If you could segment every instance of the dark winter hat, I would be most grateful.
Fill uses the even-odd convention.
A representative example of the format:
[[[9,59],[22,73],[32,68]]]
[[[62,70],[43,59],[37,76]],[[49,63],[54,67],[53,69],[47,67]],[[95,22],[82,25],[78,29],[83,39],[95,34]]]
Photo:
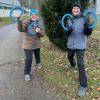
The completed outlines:
[[[74,4],[73,2],[72,8],[73,10],[73,7],[79,7],[81,10],[81,4],[79,2],[75,2]]]

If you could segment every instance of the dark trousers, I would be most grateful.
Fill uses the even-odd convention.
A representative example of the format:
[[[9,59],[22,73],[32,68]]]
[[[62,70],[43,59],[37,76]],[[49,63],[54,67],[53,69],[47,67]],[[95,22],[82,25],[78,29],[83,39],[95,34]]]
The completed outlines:
[[[84,61],[84,51],[86,50],[82,49],[78,49],[74,50],[72,49],[68,49],[68,57],[69,61],[72,66],[76,64],[75,63],[74,56],[76,52],[77,62],[78,70],[79,76],[80,86],[85,87],[87,87],[87,78],[85,70]]]
[[[25,55],[25,63],[24,70],[24,74],[30,74],[31,68],[33,57],[33,52],[34,52],[36,64],[40,63],[41,62],[40,57],[40,48],[31,50],[27,49],[24,49]]]

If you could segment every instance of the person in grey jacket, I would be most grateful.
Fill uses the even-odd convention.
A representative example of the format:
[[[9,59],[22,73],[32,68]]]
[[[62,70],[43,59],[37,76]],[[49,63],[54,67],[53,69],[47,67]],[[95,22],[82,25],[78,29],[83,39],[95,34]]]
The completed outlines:
[[[74,55],[76,54],[77,62],[79,77],[80,87],[78,92],[78,96],[84,96],[86,93],[88,84],[87,86],[87,79],[84,63],[84,53],[87,46],[87,44],[88,36],[92,33],[92,29],[89,29],[87,24],[88,22],[87,18],[86,17],[82,15],[81,10],[81,4],[79,2],[75,2],[72,6],[72,12],[73,18],[71,19],[70,17],[67,21],[68,25],[67,23],[68,30],[67,32],[68,38],[67,45],[68,59],[70,63],[71,66],[69,67],[75,67],[76,63],[74,59]]]

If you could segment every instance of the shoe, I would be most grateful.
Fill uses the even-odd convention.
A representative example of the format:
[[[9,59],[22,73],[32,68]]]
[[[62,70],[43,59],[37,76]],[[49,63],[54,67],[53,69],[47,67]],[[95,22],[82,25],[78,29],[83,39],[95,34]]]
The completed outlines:
[[[28,74],[25,74],[24,76],[26,82],[27,80],[27,82],[31,80],[30,75]]]
[[[42,68],[42,64],[40,62],[38,65],[37,63],[37,68],[40,69]]]
[[[79,91],[78,92],[78,96],[82,97],[85,96],[85,95],[87,91],[87,87],[83,88],[85,87],[80,87]]]

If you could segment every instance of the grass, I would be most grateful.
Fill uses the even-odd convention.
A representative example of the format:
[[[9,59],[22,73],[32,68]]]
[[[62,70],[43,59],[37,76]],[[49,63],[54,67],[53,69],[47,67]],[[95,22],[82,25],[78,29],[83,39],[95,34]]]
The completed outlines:
[[[92,35],[92,37],[98,40],[100,40],[100,31],[94,31]]]
[[[0,26],[1,27],[2,27],[6,25],[10,24],[10,21],[8,17],[3,17],[2,19],[1,17]]]
[[[3,17],[2,19],[1,17],[0,26],[1,27],[3,27],[4,26],[12,23],[10,19],[7,17]],[[23,16],[24,21],[25,20],[29,18],[29,16]]]
[[[29,19],[29,16],[23,16],[23,20],[25,20]]]
[[[88,76],[88,80],[89,88],[87,93],[85,97],[81,98],[77,96],[77,93],[79,84],[78,79],[78,75],[77,68],[75,68],[67,70],[65,66],[67,63],[68,65],[68,61],[66,57],[66,52],[64,52],[60,50],[51,43],[49,41],[47,37],[44,37],[42,40],[42,47],[44,48],[41,48],[41,55],[43,62],[43,66],[45,66],[41,69],[43,70],[39,70],[38,73],[41,77],[42,76],[48,86],[51,90],[56,91],[57,91],[56,94],[57,96],[61,96],[62,98],[62,100],[100,100],[100,91],[97,90],[97,88],[100,88],[100,42],[98,40],[91,38],[89,40],[88,49],[86,50],[85,57],[85,61],[86,69]]]
[[[93,38],[100,40],[100,15],[98,15],[98,21],[97,26],[92,35]]]
[[[99,31],[100,31],[100,15],[98,15],[98,20],[96,30]]]

